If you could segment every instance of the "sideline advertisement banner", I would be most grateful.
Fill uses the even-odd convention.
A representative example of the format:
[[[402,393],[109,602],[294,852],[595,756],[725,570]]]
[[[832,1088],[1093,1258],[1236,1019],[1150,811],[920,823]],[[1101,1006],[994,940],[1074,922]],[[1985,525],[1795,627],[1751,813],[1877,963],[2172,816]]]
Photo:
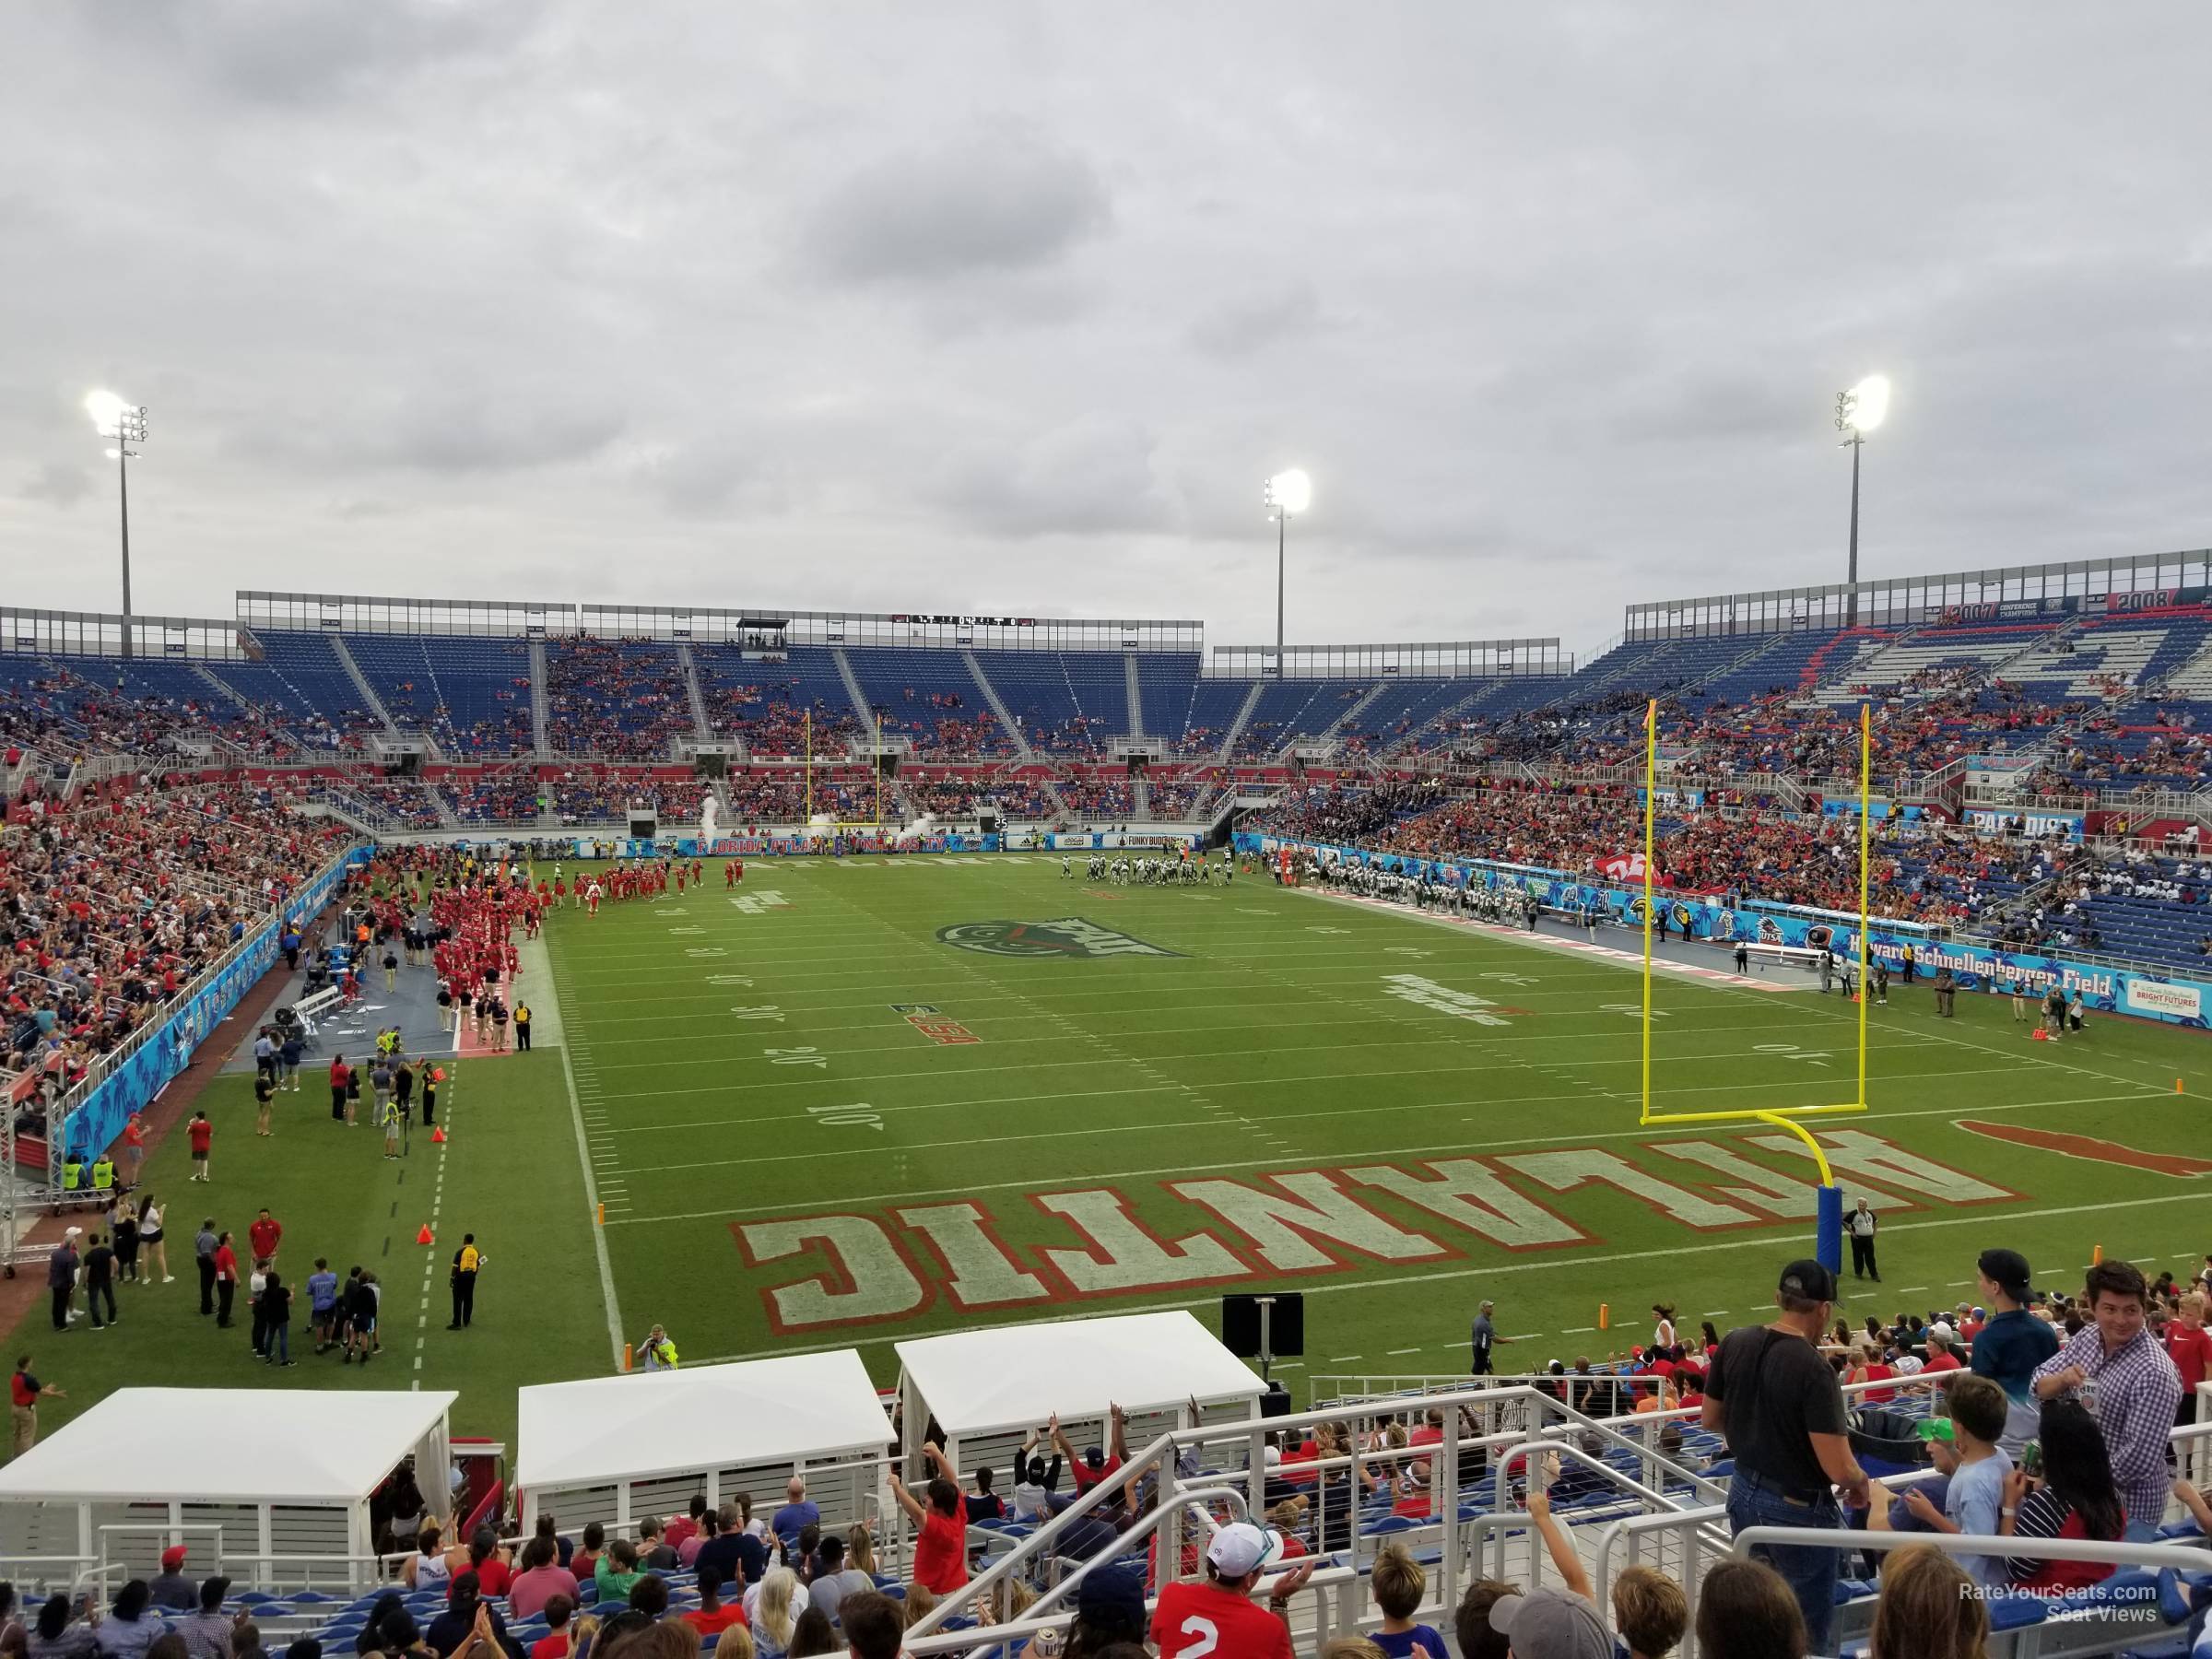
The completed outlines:
[[[122,1131],[131,1113],[143,1109],[183,1067],[194,1048],[227,1017],[278,955],[277,943],[288,917],[318,914],[348,869],[371,858],[369,848],[358,847],[307,883],[247,938],[242,949],[118,1066],[67,1117],[64,1132],[66,1147],[88,1156],[108,1147]]]
[[[1936,938],[1932,929],[1912,923],[1886,922],[1868,933],[1868,952],[1901,977],[1904,950],[1912,948],[1916,978],[1925,979],[1948,967],[1961,990],[2006,993],[2018,982],[2033,996],[2056,985],[2070,998],[2077,989],[2088,1010],[2124,1014],[2201,1030],[2211,1026],[2212,983],[2146,970],[2094,965],[2039,952],[2013,951]],[[1580,881],[1553,871],[1464,860],[1431,860],[1239,831],[1238,849],[1270,855],[1289,846],[1446,883],[1512,888],[1534,894],[1545,908],[1576,913],[1600,909],[1613,923],[1641,927],[1642,891]],[[1829,949],[1853,960],[1858,949],[1855,914],[1763,903],[1727,904],[1718,900],[1667,893],[1662,900],[1670,930],[1688,938],[1721,943],[1741,942]]]
[[[710,842],[696,837],[645,839],[623,837],[564,837],[569,855],[578,860],[788,856],[830,856],[837,854],[952,853],[966,853],[1000,851],[1001,837],[966,832],[937,831],[920,836],[816,834],[789,833],[746,836],[719,836]]]
[[[1092,851],[1120,849],[1142,849],[1156,850],[1199,846],[1202,838],[1193,833],[1143,833],[1121,831],[1053,832],[1049,836],[1051,847],[1057,851]]]

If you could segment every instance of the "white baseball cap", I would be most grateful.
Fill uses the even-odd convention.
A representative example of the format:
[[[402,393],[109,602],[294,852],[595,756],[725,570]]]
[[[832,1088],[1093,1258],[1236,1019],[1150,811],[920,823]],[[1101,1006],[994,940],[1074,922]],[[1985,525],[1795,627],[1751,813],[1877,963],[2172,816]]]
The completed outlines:
[[[81,1227],[72,1225],[65,1229],[65,1239],[81,1236],[83,1230]]]
[[[1268,1445],[1263,1448],[1263,1462],[1265,1466],[1272,1468],[1279,1465],[1282,1460],[1282,1453],[1279,1447]]]
[[[1282,1547],[1281,1535],[1247,1522],[1236,1522],[1216,1531],[1207,1547],[1207,1559],[1224,1579],[1241,1579],[1272,1560]]]

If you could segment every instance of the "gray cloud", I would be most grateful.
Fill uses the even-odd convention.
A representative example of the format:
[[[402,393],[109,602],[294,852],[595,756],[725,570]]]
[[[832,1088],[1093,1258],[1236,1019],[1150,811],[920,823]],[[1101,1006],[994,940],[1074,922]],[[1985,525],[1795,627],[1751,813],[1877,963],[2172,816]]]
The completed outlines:
[[[1161,532],[1172,527],[1177,507],[1155,467],[1156,439],[1135,427],[1113,420],[1086,420],[1018,442],[998,444],[963,455],[947,465],[933,494],[961,526],[1000,537],[1089,536]]]
[[[88,467],[80,464],[48,462],[38,466],[21,484],[19,493],[26,499],[42,501],[65,509],[74,506],[93,492],[95,486]]]
[[[1307,640],[1560,631],[1583,645],[1616,631],[1625,602],[1838,577],[1849,472],[1829,418],[1834,389],[1879,368],[1899,385],[1891,422],[1866,449],[1863,568],[1881,576],[2202,545],[2212,503],[2199,408],[2212,358],[2202,298],[2212,14],[1969,13],[1872,0],[1845,18],[1726,1],[1688,17],[1604,0],[1500,12],[1419,0],[1379,15],[1303,0],[1057,11],[972,1],[714,10],[658,0],[421,0],[285,7],[253,0],[94,0],[0,8],[0,154],[37,159],[0,181],[0,282],[11,324],[0,398],[0,560],[13,602],[80,609],[112,605],[106,487],[76,400],[103,382],[151,406],[156,432],[131,479],[138,603],[176,615],[221,611],[233,587],[295,587],[303,558],[396,591],[719,603],[1202,614],[1221,642],[1273,636],[1272,543],[1260,481],[1287,464],[1313,472],[1315,506],[1291,531],[1290,629]]]
[[[1112,218],[1108,194],[1096,171],[1079,156],[1035,132],[1011,126],[974,131],[953,141],[889,156],[861,167],[830,188],[810,214],[802,240],[812,265],[832,277],[850,282],[940,282],[976,275],[1020,272],[1050,265],[1103,229]]]
[[[1319,299],[1310,280],[1295,277],[1277,287],[1225,302],[1200,316],[1191,326],[1189,337],[1194,347],[1208,355],[1228,359],[1243,358],[1279,342],[1311,336],[1323,324]]]
[[[513,53],[527,41],[533,13],[521,0],[470,0],[467,5],[434,0],[382,0],[372,5],[267,5],[255,0],[104,0],[76,8],[88,42],[139,51],[172,72],[180,69],[204,77],[226,93],[246,100],[302,107],[407,76],[443,62]]]

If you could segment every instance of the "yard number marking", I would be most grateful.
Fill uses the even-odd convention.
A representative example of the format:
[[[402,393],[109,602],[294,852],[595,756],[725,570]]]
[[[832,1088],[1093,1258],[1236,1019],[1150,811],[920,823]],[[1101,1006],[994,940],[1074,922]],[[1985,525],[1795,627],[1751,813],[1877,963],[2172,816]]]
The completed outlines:
[[[865,1127],[880,1133],[884,1126],[880,1117],[868,1103],[862,1102],[844,1105],[810,1106],[806,1112],[824,1125]]]

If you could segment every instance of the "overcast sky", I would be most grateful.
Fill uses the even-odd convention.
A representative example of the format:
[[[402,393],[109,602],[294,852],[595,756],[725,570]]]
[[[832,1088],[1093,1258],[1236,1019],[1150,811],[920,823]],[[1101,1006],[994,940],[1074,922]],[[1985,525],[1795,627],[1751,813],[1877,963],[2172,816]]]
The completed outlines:
[[[114,480],[78,405],[96,383],[150,406],[151,435],[132,477],[137,609],[228,617],[237,589],[1204,618],[1214,644],[1273,639],[1273,542],[1261,482],[1288,464],[1314,475],[1313,512],[1290,528],[1292,642],[1560,634],[1580,648],[1616,633],[1627,601],[1841,579],[1850,467],[1831,425],[1835,390],[1878,368],[1897,382],[1892,420],[1867,447],[1863,571],[1873,576],[2212,544],[2206,392],[2212,359],[2212,14],[2197,6],[1335,4],[530,4],[525,0],[61,0],[0,11],[0,600],[64,608],[116,609]]]

